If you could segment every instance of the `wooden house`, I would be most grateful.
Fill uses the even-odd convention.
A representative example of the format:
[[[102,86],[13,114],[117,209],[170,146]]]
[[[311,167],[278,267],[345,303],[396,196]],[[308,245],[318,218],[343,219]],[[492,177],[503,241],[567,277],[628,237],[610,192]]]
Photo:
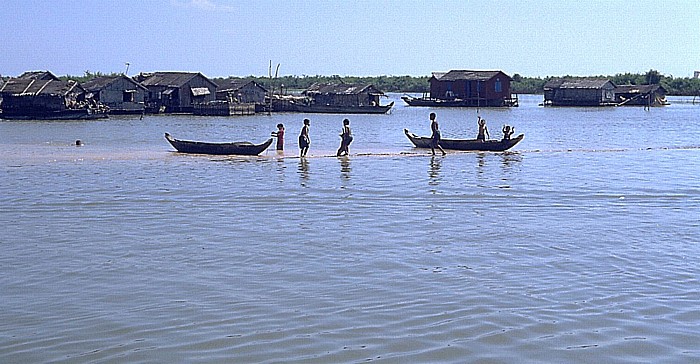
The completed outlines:
[[[616,105],[615,89],[616,87],[609,79],[576,79],[561,78],[549,80],[544,86],[544,105],[549,106],[607,106]]]
[[[380,97],[385,95],[382,91],[370,84],[360,85],[356,84],[334,83],[316,83],[301,93],[308,97],[311,103],[318,105],[352,107],[379,106],[380,102]]]
[[[434,73],[429,81],[430,85],[430,100],[447,101],[453,102],[456,106],[479,106],[488,107],[517,106],[517,99],[511,95],[511,77],[501,71],[452,70],[446,73]]]
[[[654,107],[659,106],[664,106],[669,104],[666,98],[666,89],[662,86],[658,84],[654,84],[650,85],[618,85],[615,90],[616,101],[618,105]]]
[[[66,81],[50,79],[46,80],[38,78],[13,78],[5,82],[0,89],[0,97],[2,97],[2,116],[6,119],[90,119],[106,117],[105,109],[95,100],[89,97],[85,90],[77,81],[71,80]]]
[[[135,75],[135,81],[139,82],[148,89],[146,100],[147,112],[192,112],[196,103],[203,103],[215,100],[217,85],[206,77],[200,73],[186,72],[156,72],[152,73]]]
[[[134,80],[124,75],[118,76],[109,76],[97,77],[82,84],[83,88],[93,96],[98,101],[107,106],[112,114],[140,114],[144,112],[145,108],[145,99],[148,89]]]
[[[218,83],[218,87],[216,93],[216,99],[219,100],[231,101],[237,103],[250,103],[264,105],[266,96],[268,91],[254,80],[243,80],[235,79],[233,80],[225,80]]]

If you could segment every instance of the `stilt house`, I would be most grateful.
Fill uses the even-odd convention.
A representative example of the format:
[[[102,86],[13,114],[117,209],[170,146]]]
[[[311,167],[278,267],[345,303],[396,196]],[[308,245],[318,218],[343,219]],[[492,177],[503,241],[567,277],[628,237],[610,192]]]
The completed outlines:
[[[308,97],[316,104],[334,106],[378,106],[380,103],[380,97],[385,95],[382,91],[370,84],[363,85],[339,83],[316,83],[301,93]]]
[[[217,88],[216,84],[200,73],[186,72],[156,72],[152,73],[135,75],[135,81],[139,82],[148,89],[146,100],[147,112],[192,112],[195,103],[204,103],[214,100]]]
[[[490,107],[513,106],[517,103],[511,94],[511,77],[501,71],[452,70],[446,73],[434,73],[429,81],[430,85],[430,98],[436,100],[453,101],[457,101],[464,106],[477,106]]]
[[[611,106],[616,104],[615,90],[616,86],[608,79],[574,79],[561,78],[549,80],[544,86],[544,105],[551,106]]]
[[[117,76],[105,76],[95,78],[82,84],[86,91],[92,94],[94,98],[110,108],[110,113],[115,114],[128,114],[143,113],[145,108],[145,99],[148,89],[134,80],[124,75]]]
[[[75,80],[66,81],[50,79],[12,78],[5,82],[0,89],[0,95],[2,103],[3,118],[20,119],[75,119],[105,117],[101,105],[88,96],[84,88]]]
[[[239,103],[251,103],[263,105],[267,94],[267,90],[255,81],[251,80],[224,80],[223,82],[219,82],[216,94],[216,100],[222,100],[231,101]]]

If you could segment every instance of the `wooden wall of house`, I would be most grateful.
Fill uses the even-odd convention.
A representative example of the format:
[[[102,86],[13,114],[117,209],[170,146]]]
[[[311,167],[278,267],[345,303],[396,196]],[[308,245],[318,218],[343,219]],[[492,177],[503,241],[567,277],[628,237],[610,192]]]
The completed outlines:
[[[100,91],[100,102],[108,106],[113,110],[128,111],[130,110],[137,111],[143,110],[146,97],[146,91],[124,78],[118,78],[102,89]],[[124,101],[124,93],[128,90],[136,90],[133,93],[133,101]]]
[[[503,106],[506,99],[510,99],[511,95],[510,78],[504,74],[500,74],[487,80],[482,81],[461,79],[452,81],[441,81],[431,77],[430,84],[430,98],[447,100],[458,99],[482,101],[482,106]]]
[[[173,101],[178,105],[171,105],[179,108],[179,111],[186,111],[192,108],[194,103],[201,103],[214,101],[216,97],[216,86],[210,81],[201,75],[197,75],[184,85],[179,88],[179,97],[178,101]],[[202,96],[193,97],[191,89],[194,88],[201,88],[203,87],[209,89],[210,94]]]

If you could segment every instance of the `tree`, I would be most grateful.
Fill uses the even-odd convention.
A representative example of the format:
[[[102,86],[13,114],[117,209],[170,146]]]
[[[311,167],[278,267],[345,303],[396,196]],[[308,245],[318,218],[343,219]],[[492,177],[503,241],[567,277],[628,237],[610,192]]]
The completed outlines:
[[[655,70],[651,69],[646,73],[645,78],[646,84],[659,84],[661,80],[661,76],[659,72]]]

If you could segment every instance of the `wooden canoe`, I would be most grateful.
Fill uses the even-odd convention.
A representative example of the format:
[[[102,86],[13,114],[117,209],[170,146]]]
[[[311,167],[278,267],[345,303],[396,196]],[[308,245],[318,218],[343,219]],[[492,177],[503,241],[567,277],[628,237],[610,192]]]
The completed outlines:
[[[165,138],[178,152],[185,153],[201,154],[220,155],[247,155],[251,156],[258,155],[268,148],[271,144],[273,140],[272,138],[261,144],[255,144],[248,142],[214,143],[193,141],[179,140],[172,137],[169,133],[165,133]]]
[[[440,144],[443,149],[466,151],[504,151],[510,149],[518,143],[524,138],[524,134],[521,134],[514,138],[503,140],[490,140],[482,141],[474,139],[454,139],[444,138],[440,139]],[[407,129],[403,129],[408,139],[418,148],[430,148],[431,138],[429,137],[421,137],[412,133]]]
[[[308,105],[302,104],[295,104],[294,107],[295,111],[305,113],[321,113],[344,114],[386,114],[394,105],[393,100],[390,104],[382,106],[344,106],[326,105],[312,104]]]

